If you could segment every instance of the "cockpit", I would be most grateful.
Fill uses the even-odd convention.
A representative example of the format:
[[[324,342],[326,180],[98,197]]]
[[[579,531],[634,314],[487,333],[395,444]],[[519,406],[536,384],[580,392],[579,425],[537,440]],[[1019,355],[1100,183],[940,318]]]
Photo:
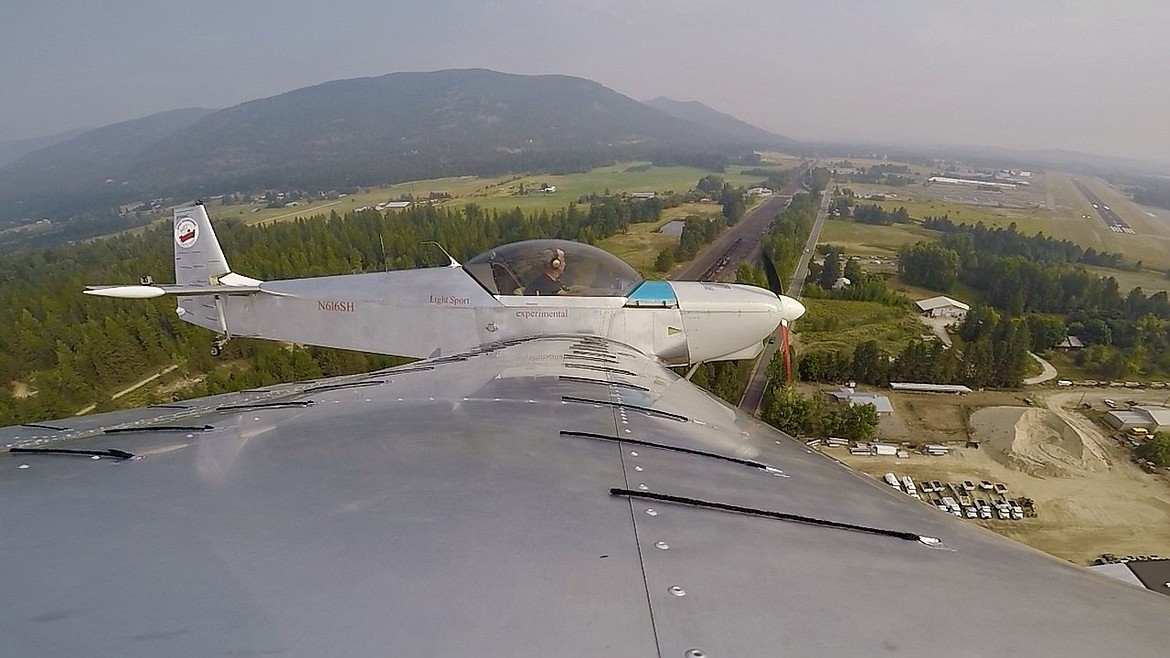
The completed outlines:
[[[596,247],[567,240],[544,239],[512,243],[489,250],[467,261],[463,267],[486,289],[494,295],[567,295],[591,297],[627,297],[643,280],[639,273],[622,260]]]

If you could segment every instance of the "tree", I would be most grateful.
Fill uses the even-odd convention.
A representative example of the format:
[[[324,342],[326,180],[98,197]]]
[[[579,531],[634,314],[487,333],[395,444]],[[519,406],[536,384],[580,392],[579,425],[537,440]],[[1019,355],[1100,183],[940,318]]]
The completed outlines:
[[[824,351],[814,351],[801,354],[797,362],[797,375],[801,381],[812,382],[844,382],[853,376],[853,363],[847,352],[839,350],[834,352]]]
[[[722,176],[711,174],[701,178],[696,185],[697,190],[710,196],[715,196],[721,194],[725,186],[725,182]]]
[[[975,305],[968,312],[956,333],[959,338],[968,343],[974,343],[982,337],[994,335],[998,330],[1001,320],[1001,314],[989,306],[981,305]]]
[[[840,253],[838,248],[829,245],[824,251],[824,261],[819,278],[819,283],[820,287],[826,290],[831,290],[841,276],[840,259]]]
[[[729,225],[733,225],[744,213],[746,209],[746,203],[744,199],[744,194],[742,189],[733,187],[729,184],[725,184],[721,192],[720,201],[723,215]]]
[[[1161,432],[1157,432],[1137,449],[1137,454],[1141,457],[1150,461],[1159,466],[1170,466],[1170,433]]]
[[[853,440],[867,440],[872,438],[878,424],[879,418],[875,406],[869,402],[865,404],[849,404],[843,407],[838,415],[838,424],[835,434]]]
[[[767,278],[762,268],[747,262],[743,262],[737,267],[736,276],[736,283],[751,285],[767,289],[769,288]]]
[[[883,385],[888,383],[888,357],[880,348],[876,340],[869,340],[861,343],[854,349],[852,374],[856,380],[875,385]]]
[[[904,245],[899,252],[899,272],[907,282],[943,292],[949,292],[958,280],[959,268],[959,258],[957,253],[934,242],[919,242],[912,245]]]
[[[857,258],[849,258],[846,262],[844,267],[843,276],[851,281],[851,283],[856,284],[861,283],[864,273]]]
[[[1027,319],[1031,341],[1031,350],[1037,352],[1046,352],[1065,338],[1067,331],[1065,323],[1061,318],[1037,314],[1028,314]]]
[[[770,403],[766,407],[764,414],[765,421],[780,430],[794,436],[798,435],[808,425],[811,411],[808,399],[798,393],[789,385],[775,390]]]
[[[809,171],[806,178],[806,182],[811,192],[814,196],[825,190],[832,177],[831,172],[825,167],[816,167]]]
[[[672,250],[668,248],[664,248],[659,253],[655,261],[655,270],[661,272],[669,271],[674,266],[675,260]]]

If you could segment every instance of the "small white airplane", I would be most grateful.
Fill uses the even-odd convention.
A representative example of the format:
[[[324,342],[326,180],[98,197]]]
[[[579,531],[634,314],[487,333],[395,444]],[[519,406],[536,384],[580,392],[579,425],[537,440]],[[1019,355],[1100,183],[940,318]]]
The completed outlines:
[[[228,337],[243,336],[419,358],[440,356],[506,340],[553,335],[584,335],[615,340],[670,366],[682,366],[711,361],[755,358],[776,328],[801,316],[806,309],[799,301],[753,286],[719,283],[647,281],[620,259],[592,246],[564,240],[533,240],[505,245],[476,256],[463,265],[453,259],[444,267],[263,282],[232,272],[202,204],[174,211],[175,285],[89,286],[85,294],[124,298],[178,297],[177,313],[184,320],[220,333],[213,352],[217,354]]]

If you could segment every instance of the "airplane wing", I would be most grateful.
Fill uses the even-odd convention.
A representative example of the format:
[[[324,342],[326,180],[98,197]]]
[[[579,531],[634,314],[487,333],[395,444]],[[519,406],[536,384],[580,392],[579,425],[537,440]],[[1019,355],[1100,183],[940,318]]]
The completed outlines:
[[[628,347],[599,338],[549,337],[488,345],[474,351],[378,372],[0,430],[0,532],[0,655],[175,656],[198,655],[629,656],[1086,655],[1165,655],[1170,598],[1113,581],[1000,537],[870,481],[711,397]]]

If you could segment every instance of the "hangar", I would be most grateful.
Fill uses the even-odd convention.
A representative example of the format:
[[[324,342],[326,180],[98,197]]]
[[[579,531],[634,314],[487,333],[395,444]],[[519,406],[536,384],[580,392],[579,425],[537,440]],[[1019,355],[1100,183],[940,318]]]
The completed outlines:
[[[1126,431],[1135,427],[1141,427],[1151,432],[1164,431],[1170,430],[1170,408],[1159,406],[1135,406],[1127,410],[1109,411],[1103,418],[1104,422],[1112,428],[1121,431]]]
[[[965,318],[966,314],[970,309],[970,306],[964,303],[945,296],[938,296],[915,302],[922,314],[932,317],[951,317],[959,319]]]

